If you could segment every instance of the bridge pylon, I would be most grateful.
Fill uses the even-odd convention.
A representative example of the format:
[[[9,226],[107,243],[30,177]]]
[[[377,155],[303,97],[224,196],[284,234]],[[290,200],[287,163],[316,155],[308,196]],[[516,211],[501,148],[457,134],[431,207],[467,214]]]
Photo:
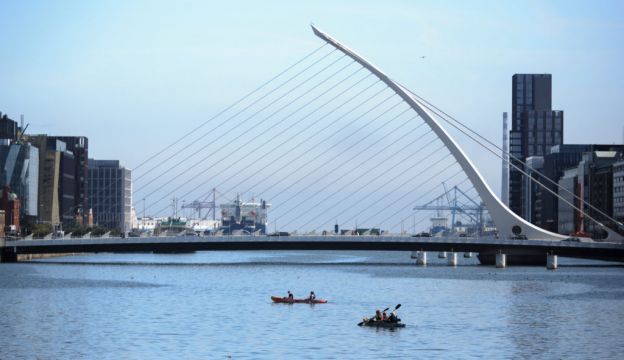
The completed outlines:
[[[497,228],[499,235],[504,238],[555,240],[562,240],[568,238],[563,235],[547,231],[527,221],[513,212],[496,196],[472,162],[451,136],[429,112],[424,105],[405,88],[393,80],[382,71],[354,51],[312,25],[314,34],[364,67],[383,82],[399,96],[421,117],[444,144],[467,176],[487,208],[490,215]]]

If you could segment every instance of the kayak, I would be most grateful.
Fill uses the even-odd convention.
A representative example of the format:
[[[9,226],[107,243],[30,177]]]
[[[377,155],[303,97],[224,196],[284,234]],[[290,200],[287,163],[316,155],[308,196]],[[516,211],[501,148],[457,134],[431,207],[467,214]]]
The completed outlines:
[[[360,326],[376,327],[381,328],[402,328],[406,326],[405,324],[399,322],[377,321],[368,321],[366,322],[361,322],[357,325]]]
[[[317,304],[322,304],[327,303],[327,300],[319,299],[312,300],[308,299],[290,299],[286,297],[279,297],[271,296],[271,300],[276,303],[286,303],[291,304],[296,303]]]

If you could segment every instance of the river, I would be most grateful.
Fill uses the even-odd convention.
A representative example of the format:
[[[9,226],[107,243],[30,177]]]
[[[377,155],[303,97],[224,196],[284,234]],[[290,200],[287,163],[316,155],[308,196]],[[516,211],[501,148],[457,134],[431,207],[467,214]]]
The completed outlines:
[[[100,254],[64,257],[12,264],[0,264],[0,359],[275,359],[288,358],[303,359],[424,358],[428,359],[577,358],[620,358],[624,351],[624,267],[605,263],[560,258],[560,268],[551,272],[542,267],[509,267],[505,269],[477,265],[477,260],[460,258],[460,266],[450,267],[430,253],[428,267],[417,267],[406,252],[364,252],[241,251],[237,252],[200,252],[189,254]],[[399,316],[408,327],[394,330],[357,327],[357,323],[380,308],[393,307],[400,302]],[[270,295],[284,295],[288,289],[303,298],[312,290],[330,302],[322,305],[272,304]]]

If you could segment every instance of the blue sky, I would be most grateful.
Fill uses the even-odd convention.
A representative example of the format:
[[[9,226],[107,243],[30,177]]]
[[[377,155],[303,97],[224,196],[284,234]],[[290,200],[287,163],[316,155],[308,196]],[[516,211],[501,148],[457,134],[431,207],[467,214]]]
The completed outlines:
[[[312,22],[362,54],[394,78],[498,144],[501,138],[501,112],[510,110],[511,76],[515,73],[553,73],[553,108],[565,111],[565,143],[622,143],[624,120],[620,104],[624,96],[624,3],[620,1],[360,1],[270,2],[146,1],[1,1],[0,8],[2,23],[0,38],[0,111],[16,119],[24,113],[30,133],[88,136],[92,158],[119,159],[130,168],[321,44],[308,27]],[[483,159],[479,149],[459,138],[495,190],[499,190],[500,162]]]

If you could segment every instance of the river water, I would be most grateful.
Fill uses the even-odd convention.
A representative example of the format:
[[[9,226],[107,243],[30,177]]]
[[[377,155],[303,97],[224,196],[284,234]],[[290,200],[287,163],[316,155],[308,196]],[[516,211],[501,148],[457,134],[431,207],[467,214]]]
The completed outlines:
[[[428,267],[415,267],[408,253],[369,252],[201,252],[190,254],[102,254],[66,257],[14,264],[0,264],[0,359],[163,359],[294,358],[298,359],[351,358],[425,358],[429,359],[510,358],[621,358],[624,350],[624,267],[580,260],[560,259],[561,267],[553,272],[541,267],[511,267],[504,269],[478,265],[475,259],[461,259],[460,267],[448,267],[430,252]],[[395,330],[357,327],[361,317],[401,302],[399,314],[408,327]],[[284,295],[288,289],[301,298],[314,289],[318,297],[328,299],[330,303],[321,305],[288,305],[271,303],[269,295]]]

